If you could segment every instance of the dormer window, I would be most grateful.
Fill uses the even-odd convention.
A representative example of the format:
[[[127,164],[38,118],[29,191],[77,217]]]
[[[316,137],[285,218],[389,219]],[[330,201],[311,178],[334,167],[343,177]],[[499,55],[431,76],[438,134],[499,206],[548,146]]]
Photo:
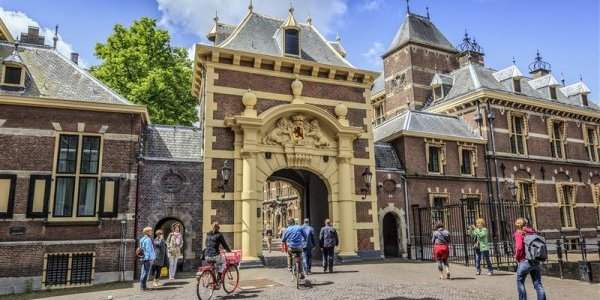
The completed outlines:
[[[24,65],[20,56],[18,52],[18,44],[15,44],[15,47],[12,53],[7,57],[3,59],[2,64],[2,73],[1,84],[7,86],[20,87],[24,86],[26,71]]]
[[[553,100],[557,100],[557,98],[556,87],[551,86],[550,88],[549,86],[550,98]]]
[[[582,104],[583,106],[587,106],[589,105],[588,100],[587,94],[581,94],[581,98]]]
[[[513,78],[513,88],[514,92],[519,93],[521,93],[521,83],[519,78]]]
[[[4,84],[13,85],[22,85],[22,75],[23,71],[21,67],[11,66],[5,66],[4,71],[4,78],[3,82]]]
[[[434,100],[440,99],[443,98],[443,91],[442,86],[436,86],[438,87],[434,87]]]
[[[285,32],[284,42],[285,48],[285,54],[288,55],[300,56],[299,37],[299,31],[296,29],[286,29]]]

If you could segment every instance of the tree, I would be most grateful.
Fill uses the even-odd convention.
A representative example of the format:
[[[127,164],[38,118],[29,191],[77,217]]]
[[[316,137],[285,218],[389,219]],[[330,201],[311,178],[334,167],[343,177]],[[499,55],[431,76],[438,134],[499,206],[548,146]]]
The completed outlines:
[[[114,32],[110,35],[105,44],[97,43],[94,54],[102,61],[100,65],[91,68],[92,74],[133,103],[147,105],[152,121],[156,123],[190,125],[198,119],[195,111],[196,101],[191,92],[192,82],[192,75],[191,62],[187,57],[187,50],[183,48],[170,47],[170,34],[165,30],[158,29],[154,19],[144,17],[136,21],[128,28],[118,24],[114,26]]]

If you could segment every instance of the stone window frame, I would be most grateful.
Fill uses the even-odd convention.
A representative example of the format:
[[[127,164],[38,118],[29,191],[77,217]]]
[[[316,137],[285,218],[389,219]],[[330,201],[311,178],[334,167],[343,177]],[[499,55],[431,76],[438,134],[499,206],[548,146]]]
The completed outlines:
[[[441,175],[445,174],[446,156],[446,143],[440,140],[430,139],[425,139],[425,151],[426,165],[427,175]],[[435,147],[441,150],[438,157],[439,172],[431,172],[429,169],[429,163],[430,159],[429,154],[429,147]]]
[[[599,126],[594,124],[587,124],[583,123],[581,127],[582,127],[583,137],[587,155],[589,160],[593,162],[600,162],[600,157],[599,148],[600,146],[598,133],[599,131]],[[594,141],[590,142],[590,138],[588,133],[589,129],[593,131],[593,140]]]
[[[96,253],[93,251],[85,251],[81,252],[60,252],[44,253],[43,270],[42,275],[40,279],[42,288],[47,289],[58,289],[75,287],[90,286],[94,284],[95,277],[96,259]],[[68,260],[66,280],[66,284],[54,284],[50,285],[46,284],[46,278],[48,270],[48,256],[52,256],[54,255],[68,255]],[[76,255],[92,255],[91,275],[91,279],[89,283],[71,283],[72,278],[73,256]]]
[[[23,65],[12,63],[3,63],[2,68],[2,75],[1,82],[0,84],[6,86],[23,88],[25,85],[25,81],[27,70]],[[6,67],[19,68],[21,72],[20,77],[20,82],[19,84],[7,83],[5,82],[6,78],[5,79],[6,72]]]
[[[478,218],[484,218],[485,212],[482,213],[481,207],[482,195],[481,193],[462,193],[462,199],[467,200],[473,199],[474,200],[476,199],[477,204],[475,210],[476,213],[474,217],[473,224],[468,224],[468,214],[469,210],[466,201],[463,203],[465,206],[465,224],[467,228],[470,225],[476,225],[475,222]]]
[[[592,199],[597,212],[597,223],[600,228],[600,183],[590,183],[590,186],[592,194]]]
[[[63,131],[55,133],[55,146],[53,158],[52,180],[50,198],[48,208],[49,206],[48,222],[93,221],[97,221],[100,213],[100,209],[99,205],[101,200],[100,197],[102,174],[102,170],[104,146],[104,138],[103,134],[83,132],[72,132]],[[56,216],[54,212],[56,197],[56,193],[57,177],[75,177],[73,196],[72,210],[70,216]],[[71,173],[67,174],[58,172],[58,163],[60,148],[60,137],[67,135],[78,136],[75,173]],[[90,216],[78,216],[79,194],[79,186],[81,178],[96,178],[96,190],[94,211],[94,215]],[[85,174],[81,173],[82,147],[83,137],[99,137],[99,151],[97,172],[94,174]]]
[[[567,158],[566,150],[567,136],[567,120],[560,118],[553,117],[551,118],[547,118],[547,126],[548,136],[550,144],[552,158],[563,160]],[[559,131],[561,135],[560,139],[555,139],[554,134],[554,129],[555,123],[560,123],[561,127]],[[557,157],[552,154],[552,152],[555,152],[555,145],[557,142],[560,147],[561,153],[561,157]]]
[[[13,213],[16,194],[17,175],[13,174],[0,174],[0,180],[2,183],[0,186],[0,196],[3,198],[6,194],[6,198],[4,199],[0,199],[0,208],[5,207],[6,209],[0,210],[0,219],[10,219],[13,217]]]
[[[382,100],[373,104],[374,116],[374,125],[378,125],[384,122],[385,120],[385,101]]]
[[[283,33],[283,42],[282,49],[284,56],[287,56],[291,57],[300,58],[302,52],[301,41],[301,35],[300,28],[290,27],[292,28],[284,28]],[[294,31],[297,33],[298,43],[297,42],[298,53],[291,53],[287,52],[287,40],[286,42],[288,30],[289,31]]]
[[[575,229],[576,227],[575,211],[577,200],[576,201],[577,189],[577,184],[571,183],[566,183],[562,182],[560,183],[556,183],[555,188],[556,186],[556,194],[558,205],[560,212],[561,224],[561,228],[566,229]],[[567,204],[564,201],[564,189],[565,185],[571,187],[571,202]],[[571,226],[562,226],[563,222],[566,224],[566,220],[563,215],[563,209],[565,206],[568,210],[569,215],[571,222]]]
[[[434,200],[437,198],[444,198],[444,207],[441,212],[442,213],[443,223],[446,228],[448,225],[449,218],[447,206],[449,202],[450,196],[449,198],[449,193],[445,192],[430,192],[428,195],[429,200],[429,204],[431,215],[431,219],[432,225],[436,225],[432,222],[434,222],[433,218],[434,212],[437,212],[438,210],[434,208]]]
[[[529,220],[533,228],[536,229],[537,227],[536,209],[539,205],[538,196],[538,190],[537,185],[535,179],[515,179],[514,183],[517,189],[516,199],[517,203],[529,208],[531,215],[531,220]],[[523,196],[522,185],[525,184],[531,184],[530,195],[530,203],[526,205],[523,201]]]
[[[523,156],[528,156],[528,145],[527,141],[529,137],[529,133],[528,114],[521,112],[513,111],[509,110],[506,112],[507,120],[507,128],[509,136],[509,143],[511,146],[511,153],[516,155]],[[523,153],[517,153],[512,151],[512,142],[513,136],[519,135],[515,132],[513,132],[515,121],[515,117],[519,117],[523,119],[522,131],[521,135],[523,144]],[[518,147],[516,145],[515,148],[518,152]],[[517,145],[516,139],[514,144]]]
[[[471,143],[465,143],[459,142],[458,145],[459,168],[459,172],[461,176],[475,177],[478,164],[477,163],[477,147],[475,144]],[[462,172],[463,160],[463,156],[462,154],[463,150],[470,151],[471,153],[471,160],[470,164],[471,164],[470,168],[471,172],[470,174],[465,174]]]

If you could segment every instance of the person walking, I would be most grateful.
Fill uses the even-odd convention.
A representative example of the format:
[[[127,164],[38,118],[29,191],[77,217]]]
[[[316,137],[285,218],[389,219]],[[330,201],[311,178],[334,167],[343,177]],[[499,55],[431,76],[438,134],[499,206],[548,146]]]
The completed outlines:
[[[284,234],[281,242],[287,245],[288,261],[288,270],[292,271],[292,266],[294,263],[294,258],[298,256],[302,257],[303,250],[307,240],[307,236],[306,236],[302,226],[296,224],[296,222],[292,217],[288,221],[288,226]],[[298,272],[300,275],[300,280],[305,278],[304,274],[302,270],[302,264],[300,264]]]
[[[322,250],[322,261],[324,273],[325,272],[333,273],[334,257],[335,251],[335,247],[339,245],[339,241],[337,232],[331,224],[331,220],[327,219],[325,221],[325,226],[320,230],[319,239],[319,245]]]
[[[476,274],[479,275],[481,274],[481,260],[482,256],[485,259],[487,267],[487,275],[489,276],[493,275],[493,270],[492,263],[490,257],[489,247],[488,240],[488,232],[484,218],[478,218],[475,225],[471,225],[469,228],[468,233],[475,241],[473,246],[475,254],[475,262]]]
[[[178,260],[182,258],[183,238],[181,231],[181,223],[174,223],[171,227],[171,231],[167,238],[167,246],[169,262],[169,279],[174,281],[177,270]]]
[[[305,217],[303,226],[303,230],[306,236],[306,242],[303,251],[303,266],[306,274],[311,275],[312,259],[312,251],[315,245],[314,233],[314,229],[309,223],[309,219]]]
[[[147,290],[146,282],[150,273],[152,264],[154,259],[156,258],[155,254],[152,240],[151,235],[153,231],[152,227],[145,227],[143,230],[143,235],[139,242],[139,247],[136,251],[136,253],[140,259],[141,263],[140,282],[140,288],[142,291]]]
[[[268,224],[267,227],[265,231],[266,240],[267,244],[268,252],[271,253],[272,249],[273,229],[272,231],[271,227]]]
[[[525,240],[527,235],[536,235],[536,232],[531,228],[527,226],[527,221],[522,218],[518,218],[515,222],[516,229],[513,235],[515,243],[515,260],[518,262],[516,276],[518,295],[519,300],[527,300],[525,285],[527,274],[530,274],[532,279],[533,285],[536,291],[537,300],[546,300],[545,292],[542,283],[540,263],[535,260],[531,260],[527,259]]]
[[[166,265],[168,261],[167,250],[167,246],[163,236],[163,231],[159,229],[155,233],[155,238],[153,242],[154,249],[156,258],[153,262],[151,274],[153,275],[153,287],[160,287],[159,281],[161,274],[161,269]]]
[[[437,222],[434,227],[435,229],[432,235],[433,253],[434,258],[437,262],[437,267],[440,274],[440,279],[450,279],[450,274],[448,262],[449,250],[450,236],[448,231],[444,228],[444,224],[441,222]],[[444,276],[444,269],[447,272]]]

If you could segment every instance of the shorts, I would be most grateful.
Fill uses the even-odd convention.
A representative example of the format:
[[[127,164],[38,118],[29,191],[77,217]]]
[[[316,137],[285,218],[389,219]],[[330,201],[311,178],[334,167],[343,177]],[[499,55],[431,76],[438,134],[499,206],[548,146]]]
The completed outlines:
[[[440,261],[440,260],[444,261],[448,259],[449,255],[449,251],[448,244],[435,244],[433,248],[433,253],[434,259]]]

